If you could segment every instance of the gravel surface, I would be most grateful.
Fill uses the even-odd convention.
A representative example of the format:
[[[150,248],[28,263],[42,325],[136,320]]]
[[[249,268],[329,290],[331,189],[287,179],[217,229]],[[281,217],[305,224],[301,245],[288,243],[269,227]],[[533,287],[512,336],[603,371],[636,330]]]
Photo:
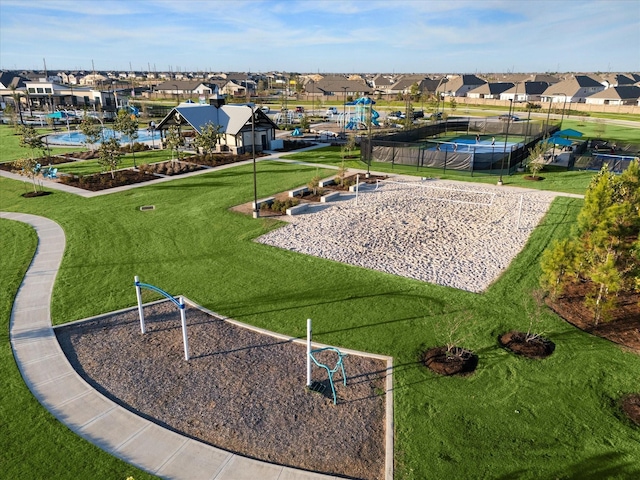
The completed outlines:
[[[386,361],[354,355],[347,356],[344,361],[348,383],[344,387],[340,373],[335,374],[338,404],[334,406],[326,371],[313,368],[313,379],[327,386],[323,394],[306,390],[306,346],[252,331],[189,306],[186,312],[191,358],[189,362],[184,359],[180,314],[175,305],[167,301],[145,307],[146,333],[141,335],[137,309],[105,316],[56,328],[58,340],[73,366],[93,387],[123,406],[166,427],[232,452],[278,464],[347,477],[376,480],[384,478],[385,444],[385,389]]]
[[[478,293],[489,287],[500,275],[524,246],[531,233],[547,211],[554,195],[546,192],[522,191],[483,185],[431,180],[417,182],[399,178],[383,183],[376,190],[374,185],[360,191],[357,204],[355,198],[335,203],[329,208],[312,213],[291,217],[289,224],[258,238],[259,242],[293,251],[433,283]]]

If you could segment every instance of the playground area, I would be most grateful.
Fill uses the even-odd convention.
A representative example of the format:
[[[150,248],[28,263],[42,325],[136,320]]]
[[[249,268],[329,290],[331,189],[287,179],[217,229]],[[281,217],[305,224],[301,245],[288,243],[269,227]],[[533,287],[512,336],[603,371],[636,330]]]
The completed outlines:
[[[379,119],[380,115],[372,106],[377,102],[367,97],[361,97],[353,101],[345,103],[342,107],[337,108],[327,115],[325,119],[327,124],[332,124],[339,130],[363,130],[368,129],[370,117],[372,126],[380,126]],[[277,113],[273,118],[274,122],[279,125],[296,123],[304,116],[303,112],[297,112],[293,110],[286,110]]]
[[[343,359],[348,386],[343,386],[341,374],[336,375],[338,405],[334,406],[331,392],[317,393],[305,389],[305,346],[282,338],[269,336],[227,321],[193,306],[187,307],[191,356],[188,362],[183,358],[183,345],[178,311],[171,302],[165,301],[143,307],[147,333],[140,335],[137,309],[110,314],[56,329],[58,339],[69,360],[84,379],[100,392],[137,413],[179,432],[218,447],[269,462],[345,477],[372,480],[385,479],[385,381],[386,361],[350,354]],[[327,373],[315,367],[312,378],[328,387]]]

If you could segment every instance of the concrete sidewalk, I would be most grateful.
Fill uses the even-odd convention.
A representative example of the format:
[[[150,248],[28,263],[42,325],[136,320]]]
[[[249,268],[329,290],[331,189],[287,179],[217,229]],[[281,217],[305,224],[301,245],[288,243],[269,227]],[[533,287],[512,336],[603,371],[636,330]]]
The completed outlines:
[[[251,159],[243,161],[208,168],[174,176],[168,176],[140,183],[128,185],[97,191],[91,191],[69,185],[56,181],[38,177],[37,180],[41,182],[43,187],[78,195],[85,198],[91,198],[162,183],[179,180],[220,170],[222,170],[244,165],[250,164],[254,161]],[[281,155],[312,150],[325,147],[325,144],[316,144],[311,146],[291,152],[264,152],[269,154],[268,155],[256,158],[256,162],[271,160],[279,160]],[[29,189],[32,181],[21,175],[3,170],[0,170],[0,176],[22,182],[29,183]]]
[[[72,367],[63,352],[52,329],[50,308],[53,286],[64,252],[66,240],[63,230],[57,223],[45,218],[27,214],[0,212],[0,217],[29,224],[36,230],[39,239],[35,255],[16,296],[10,320],[10,339],[15,359],[26,384],[38,401],[58,419],[77,434],[111,454],[141,469],[163,478],[194,480],[317,480],[338,478],[248,459],[183,436],[136,415],[100,394],[82,379]]]

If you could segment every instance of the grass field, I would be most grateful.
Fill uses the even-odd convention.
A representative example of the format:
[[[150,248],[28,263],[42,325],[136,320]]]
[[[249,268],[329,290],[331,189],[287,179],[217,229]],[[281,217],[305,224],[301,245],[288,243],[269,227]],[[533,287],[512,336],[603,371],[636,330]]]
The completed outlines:
[[[45,216],[59,223],[66,232],[67,247],[53,293],[52,314],[56,325],[135,304],[134,275],[175,295],[183,294],[218,313],[288,335],[305,336],[306,318],[314,319],[314,338],[319,342],[394,356],[394,374],[396,479],[486,478],[632,478],[640,475],[640,430],[624,419],[615,402],[624,394],[639,390],[640,358],[608,342],[578,331],[545,309],[537,329],[556,342],[556,352],[543,362],[517,358],[497,346],[496,336],[511,328],[527,329],[533,303],[530,293],[538,284],[540,254],[553,239],[568,236],[583,201],[560,197],[505,274],[485,294],[479,295],[328,261],[254,243],[252,239],[280,225],[277,220],[256,220],[231,212],[227,208],[253,199],[252,167],[242,166],[86,200],[57,191],[46,197],[24,199],[22,183],[0,178],[0,210],[26,212]],[[49,415],[36,405],[24,414],[16,406],[34,401],[11,369],[12,360],[4,325],[2,370],[14,376],[11,398],[3,398],[1,423],[11,423],[12,440],[3,445],[10,458],[20,458],[30,447],[50,456],[49,463],[79,465],[75,471],[89,473],[87,463],[103,461],[104,454],[66,440],[62,453],[48,437],[69,434],[66,428],[49,419],[46,428],[31,418]],[[459,333],[459,344],[475,351],[481,359],[476,373],[466,378],[437,377],[418,362],[422,349],[444,343],[448,323],[461,316],[467,320]],[[11,257],[19,259],[0,273],[3,289],[3,319],[35,245],[34,232],[1,220],[2,245],[13,244]],[[258,163],[258,194],[260,198],[307,183],[313,175],[329,176],[333,171],[271,161]],[[31,464],[11,470],[12,477],[44,478],[47,468]],[[130,467],[104,466],[104,478],[127,478]],[[326,164],[340,163],[334,150],[312,152],[330,157]],[[156,205],[153,211],[139,212],[140,205]],[[146,291],[145,300],[158,298]],[[32,435],[41,441],[27,442]]]
[[[93,478],[123,480],[132,474],[137,480],[155,478],[106,453],[69,430],[39,404],[25,385],[14,360],[9,340],[9,321],[13,300],[25,272],[36,249],[37,238],[35,233],[28,225],[2,220],[0,224],[0,244],[3,252],[0,256],[0,341],[0,423],[2,431],[0,438],[0,468],[3,478],[34,478],[48,479]]]
[[[504,185],[575,194],[584,194],[591,179],[596,173],[591,171],[565,171],[551,167],[546,167],[540,174],[545,180],[536,182],[525,179],[528,173],[517,173],[503,176]],[[401,165],[379,162],[372,162],[370,169],[374,172],[393,174],[419,176],[417,177],[427,176],[437,178],[495,185],[498,179],[498,175],[476,174],[472,177],[469,172],[464,172],[431,168],[422,168],[418,170],[415,166]],[[283,155],[282,158],[336,167],[341,165],[340,147],[328,147],[320,149]],[[357,159],[350,159],[345,161],[345,165],[355,169],[366,170],[366,164]]]

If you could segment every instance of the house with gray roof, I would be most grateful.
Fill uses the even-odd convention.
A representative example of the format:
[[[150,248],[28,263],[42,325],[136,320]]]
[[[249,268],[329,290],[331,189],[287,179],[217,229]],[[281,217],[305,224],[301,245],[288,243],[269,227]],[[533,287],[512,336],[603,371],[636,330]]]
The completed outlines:
[[[209,82],[205,83],[198,80],[168,80],[161,83],[155,87],[155,91],[161,93],[168,95],[199,95],[211,96],[209,95],[219,94],[219,88],[217,84]]]
[[[500,94],[500,100],[512,100],[515,102],[536,102],[541,100],[541,94],[545,92],[549,87],[549,83],[542,81],[527,81],[517,84]]]
[[[276,139],[277,125],[265,114],[259,109],[252,105],[246,104],[224,104],[224,101],[215,96],[211,99],[209,104],[183,103],[173,108],[165,118],[155,128],[161,131],[161,138],[166,138],[166,130],[173,126],[177,125],[183,133],[191,131],[198,135],[207,124],[212,124],[221,128],[221,136],[217,151],[227,151],[236,154],[250,153],[254,144],[257,152],[274,148],[272,145]],[[252,129],[255,134],[252,139]]]
[[[448,78],[445,84],[444,80],[438,90],[445,96],[463,97],[466,96],[468,92],[488,82],[474,75],[457,75]]]
[[[502,93],[514,87],[514,84],[510,82],[494,82],[490,83],[486,83],[482,85],[467,92],[467,97],[481,99],[479,98],[491,99],[495,99],[499,98]]]
[[[585,103],[599,105],[637,105],[640,98],[640,86],[632,85],[610,87],[585,99]]]
[[[602,84],[590,76],[584,75],[575,75],[565,80],[552,85],[547,88],[541,96],[541,100],[545,102],[558,102],[585,103],[586,98],[604,90],[605,88]]]
[[[363,79],[355,80],[351,80],[344,77],[333,77],[325,77],[316,82],[312,80],[305,85],[305,92],[315,94],[316,96],[329,97],[335,97],[335,99],[342,100],[343,95],[353,97],[367,95],[373,93],[374,89],[367,84]]]

